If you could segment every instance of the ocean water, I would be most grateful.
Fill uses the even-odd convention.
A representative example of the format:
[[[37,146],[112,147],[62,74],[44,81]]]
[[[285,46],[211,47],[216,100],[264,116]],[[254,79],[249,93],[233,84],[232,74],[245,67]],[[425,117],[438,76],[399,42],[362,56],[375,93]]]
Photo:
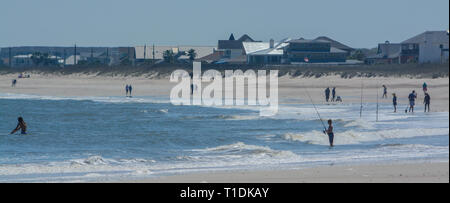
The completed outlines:
[[[449,161],[449,113],[423,113],[421,105],[416,114],[406,114],[402,112],[394,114],[390,105],[380,105],[379,122],[375,121],[375,104],[364,104],[363,118],[359,117],[360,104],[318,105],[319,112],[324,119],[334,119],[336,148],[328,148],[328,137],[321,132],[323,128],[312,105],[280,105],[279,113],[272,117],[260,117],[258,109],[250,108],[226,107],[173,106],[167,98],[141,97],[130,98],[118,97],[73,97],[69,98],[11,94],[0,94],[0,182],[77,182],[129,180],[204,171],[249,169],[256,170],[289,169],[332,164],[353,164],[392,161]],[[17,116],[23,116],[28,125],[29,134],[24,136],[7,134],[16,126]]]

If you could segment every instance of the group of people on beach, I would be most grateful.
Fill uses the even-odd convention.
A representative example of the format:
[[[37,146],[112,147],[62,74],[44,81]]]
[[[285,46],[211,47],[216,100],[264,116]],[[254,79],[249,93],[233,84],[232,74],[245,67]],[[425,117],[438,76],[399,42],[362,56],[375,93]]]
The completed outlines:
[[[334,137],[333,126],[333,122],[330,118],[330,120],[328,120],[328,128],[325,128],[323,132],[324,133],[328,135],[330,147],[334,147]],[[424,98],[425,112],[430,112],[430,108],[431,100],[430,94],[428,92],[428,87],[427,83],[424,83],[423,86]],[[417,98],[417,94],[414,90],[409,94],[408,98],[409,102],[408,108],[405,111],[405,113],[412,112],[414,112],[415,102]],[[340,100],[340,97],[336,97],[336,88],[334,87],[331,91],[329,87],[325,89],[325,96],[326,102],[330,102],[330,94],[331,96],[331,102],[337,101]],[[394,112],[397,112],[398,98],[396,94],[397,93],[393,93],[393,98]],[[388,92],[387,87],[386,85],[382,85],[383,89],[383,94],[382,98],[387,100],[388,96]]]
[[[405,111],[405,113],[412,112],[413,114],[416,103],[416,100],[418,96],[415,90],[414,90],[408,95],[408,99],[409,103],[408,106]],[[427,83],[424,83],[423,85],[424,99],[423,104],[425,105],[424,112],[430,112],[431,97],[429,93],[428,92],[428,87]],[[396,93],[393,93],[393,102],[394,110],[395,114],[397,112],[398,100]],[[383,85],[385,94],[384,92],[383,97],[384,98],[387,98],[387,89],[385,85]],[[385,96],[386,93],[386,97]]]
[[[325,98],[326,102],[330,102],[330,97],[331,99],[331,102],[342,102],[342,100],[341,96],[337,96],[336,93],[336,87],[333,87],[332,91],[328,86],[325,90]],[[330,96],[331,93],[331,97]]]
[[[132,85],[128,85],[128,83],[125,88],[126,93],[126,97],[132,97],[132,92],[133,88]]]
[[[17,78],[19,79],[26,78],[31,78],[31,76],[29,75],[27,75],[20,73]],[[12,88],[16,87],[18,81],[17,79],[13,79],[11,82],[11,87],[14,87]]]

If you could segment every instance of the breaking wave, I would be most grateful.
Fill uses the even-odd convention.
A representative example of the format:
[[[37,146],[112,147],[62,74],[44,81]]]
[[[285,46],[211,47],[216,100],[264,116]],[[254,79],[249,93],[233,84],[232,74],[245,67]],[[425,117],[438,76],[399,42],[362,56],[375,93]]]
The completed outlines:
[[[406,138],[428,136],[449,135],[449,128],[435,128],[433,129],[395,129],[365,132],[361,132],[353,130],[349,130],[344,132],[335,132],[335,138],[334,142],[338,145],[342,145],[359,144],[363,142],[367,142],[387,139]],[[321,145],[329,145],[328,136],[322,132],[318,131],[311,131],[304,133],[289,133],[282,135],[283,139],[291,141],[298,141],[303,142],[308,144]]]

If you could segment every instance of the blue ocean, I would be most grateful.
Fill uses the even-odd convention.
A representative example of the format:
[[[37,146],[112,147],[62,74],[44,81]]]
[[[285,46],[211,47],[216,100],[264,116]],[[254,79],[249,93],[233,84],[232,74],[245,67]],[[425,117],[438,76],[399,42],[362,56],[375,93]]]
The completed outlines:
[[[366,103],[363,110],[363,118],[359,116],[360,105],[342,104],[332,105],[320,104],[316,106],[324,119],[333,119],[335,132],[335,148],[328,148],[328,137],[322,133],[323,127],[312,105],[304,104],[280,105],[278,114],[271,117],[260,117],[258,108],[242,107],[232,107],[175,106],[171,104],[167,98],[145,97],[126,98],[122,97],[49,97],[32,95],[0,94],[0,182],[87,182],[128,180],[207,171],[242,170],[268,170],[291,169],[334,164],[351,164],[398,161],[449,161],[449,113],[428,113],[418,112],[414,114],[392,113],[391,105],[380,105],[379,122],[376,121],[376,104]],[[28,126],[28,135],[8,134],[17,126],[17,116],[22,116]]]

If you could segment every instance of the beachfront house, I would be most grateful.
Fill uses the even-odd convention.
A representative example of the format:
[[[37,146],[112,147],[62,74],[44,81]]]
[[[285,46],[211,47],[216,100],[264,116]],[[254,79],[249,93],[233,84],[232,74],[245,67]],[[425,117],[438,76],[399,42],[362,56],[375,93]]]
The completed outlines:
[[[390,43],[387,41],[383,44],[379,44],[377,54],[366,57],[366,63],[371,64],[397,64],[420,63],[444,63],[448,62],[449,56],[449,36],[448,31],[428,31],[399,43]]]
[[[409,39],[402,42],[406,47],[411,47],[417,52],[418,58],[418,63],[443,63],[448,62],[449,56],[449,31],[427,31]]]
[[[213,53],[200,59],[201,61],[205,61],[220,64],[224,63],[231,64],[244,64],[247,62],[247,58],[245,52],[243,44],[247,42],[257,42],[250,37],[246,34],[236,40],[233,34],[231,34],[228,40],[219,40],[218,43],[217,49],[215,49]]]
[[[28,67],[33,66],[32,54],[27,54],[25,55],[19,55],[13,56],[11,63],[11,66],[14,67]]]
[[[386,43],[380,44],[378,45],[378,49],[376,54],[366,57],[366,63],[369,64],[401,64],[402,48],[402,44],[398,43],[391,43],[388,41],[384,42]],[[414,58],[416,58],[415,55]]]
[[[354,49],[327,37],[320,37],[313,40],[300,39],[294,40],[288,38],[276,43],[273,39],[268,42],[243,42],[244,52],[247,58],[247,64],[306,64],[325,63],[329,64],[333,63],[338,64],[354,64],[358,61],[347,61],[347,58]],[[340,47],[340,48],[334,47],[336,46]],[[346,50],[339,49],[341,48],[345,49]]]
[[[319,37],[318,37],[314,40],[318,40],[327,41],[331,43],[331,47],[338,48],[336,49],[342,50],[346,52],[347,52],[347,56],[350,56],[353,51],[354,53],[355,49],[342,43],[332,39],[326,36],[321,36]]]
[[[244,49],[244,53],[247,58],[247,64],[280,64],[284,63],[283,59],[284,51],[284,47],[288,46],[291,39],[290,38],[279,41],[281,42],[276,42],[272,39],[268,42],[244,42],[243,45]]]
[[[348,55],[348,52],[331,46],[331,42],[323,40],[316,40],[318,39],[311,40],[300,38],[302,39],[293,40],[289,41],[289,45],[284,47],[284,57],[286,62],[291,64],[302,63],[345,63]]]

